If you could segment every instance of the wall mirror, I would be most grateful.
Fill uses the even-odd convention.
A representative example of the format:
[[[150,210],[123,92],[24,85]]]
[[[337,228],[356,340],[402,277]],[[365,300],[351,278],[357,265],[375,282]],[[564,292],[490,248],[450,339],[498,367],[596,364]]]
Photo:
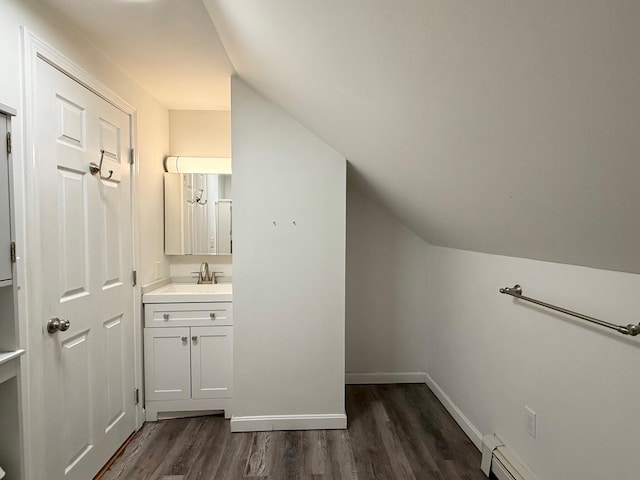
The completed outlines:
[[[165,255],[232,255],[232,187],[230,174],[195,173],[164,173],[165,230]]]

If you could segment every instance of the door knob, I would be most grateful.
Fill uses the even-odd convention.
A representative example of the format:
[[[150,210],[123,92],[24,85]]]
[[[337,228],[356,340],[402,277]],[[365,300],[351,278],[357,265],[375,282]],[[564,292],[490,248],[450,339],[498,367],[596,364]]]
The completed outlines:
[[[50,335],[59,331],[67,331],[70,327],[70,321],[67,319],[61,319],[54,317],[49,320],[47,324],[47,331]]]
[[[193,342],[197,342],[198,337],[196,336],[192,336],[192,340]]]
[[[181,339],[183,343],[186,343],[187,342],[187,338],[186,336],[182,336]]]

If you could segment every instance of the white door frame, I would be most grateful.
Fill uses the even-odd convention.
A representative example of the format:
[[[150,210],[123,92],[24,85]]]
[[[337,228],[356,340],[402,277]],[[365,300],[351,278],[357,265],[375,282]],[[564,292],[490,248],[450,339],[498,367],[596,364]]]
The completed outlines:
[[[139,166],[137,155],[137,110],[104,84],[25,28],[21,27],[23,71],[22,125],[23,137],[23,155],[14,157],[15,164],[14,173],[16,218],[18,310],[18,340],[20,347],[27,349],[20,366],[20,378],[21,414],[23,421],[23,470],[24,478],[37,480],[47,478],[43,459],[45,448],[41,414],[43,394],[42,389],[43,367],[43,319],[37,318],[40,306],[31,291],[39,279],[38,270],[41,263],[41,238],[47,234],[40,231],[38,176],[34,154],[35,146],[35,116],[36,66],[38,61],[45,61],[89,90],[128,115],[130,119],[131,145],[136,155],[131,173],[133,260],[133,270],[138,268],[140,255],[138,220],[139,216],[138,181]],[[141,288],[136,284],[133,294],[133,305],[135,372],[135,384],[142,392],[142,349]],[[144,420],[143,401],[136,406],[135,415],[136,428],[140,428]],[[62,408],[62,406],[46,406],[50,408]]]

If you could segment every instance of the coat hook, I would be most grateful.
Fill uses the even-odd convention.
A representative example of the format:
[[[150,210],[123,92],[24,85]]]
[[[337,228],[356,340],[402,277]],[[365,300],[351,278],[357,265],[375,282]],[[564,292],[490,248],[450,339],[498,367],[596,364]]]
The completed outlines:
[[[101,180],[107,180],[111,178],[113,174],[113,170],[109,170],[109,176],[102,176],[102,166],[104,157],[105,149],[100,150],[101,154],[100,161],[99,165],[92,161],[89,165],[89,170],[91,174],[95,176],[98,175]]]
[[[297,225],[296,221],[294,221],[292,222],[295,227]]]
[[[274,226],[276,226],[276,222],[274,221],[272,222]]]
[[[206,205],[208,201],[208,200],[201,201],[204,195],[204,191],[203,189],[199,189],[199,193],[196,195],[194,195],[194,199],[192,200],[188,200],[186,201],[190,204]]]

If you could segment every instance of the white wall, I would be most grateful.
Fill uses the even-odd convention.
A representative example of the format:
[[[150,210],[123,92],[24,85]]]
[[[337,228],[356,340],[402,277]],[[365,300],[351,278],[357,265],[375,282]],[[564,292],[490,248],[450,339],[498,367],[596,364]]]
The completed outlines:
[[[640,471],[640,457],[636,454],[640,440],[640,374],[637,367],[640,349],[638,340],[499,294],[498,288],[520,283],[526,295],[616,323],[637,323],[640,319],[640,275],[630,274],[435,247],[429,247],[428,334],[425,344],[428,373],[483,435],[495,432],[517,456],[543,480],[564,480],[637,479]],[[534,440],[525,433],[525,404],[537,412],[537,436]]]
[[[229,111],[195,110],[170,110],[170,144],[171,154],[178,156],[213,157],[221,157],[226,158],[231,157],[231,116]]]
[[[350,183],[347,190],[347,247],[346,270],[346,369],[348,373],[371,373],[424,372],[426,362],[424,349],[426,301],[425,291],[427,287],[427,244],[402,224],[384,208]],[[347,375],[354,382],[356,376]]]
[[[148,96],[145,100],[135,97],[131,103],[138,109],[138,139],[139,161],[138,169],[139,189],[139,212],[137,222],[140,236],[139,279],[140,284],[144,285],[161,278],[168,276],[169,263],[164,254],[163,167],[163,159],[168,153],[168,119],[167,110]]]
[[[344,415],[344,383],[346,162],[342,157],[288,115],[257,94],[241,79],[232,77],[232,128],[234,208],[234,417],[313,414]]]

